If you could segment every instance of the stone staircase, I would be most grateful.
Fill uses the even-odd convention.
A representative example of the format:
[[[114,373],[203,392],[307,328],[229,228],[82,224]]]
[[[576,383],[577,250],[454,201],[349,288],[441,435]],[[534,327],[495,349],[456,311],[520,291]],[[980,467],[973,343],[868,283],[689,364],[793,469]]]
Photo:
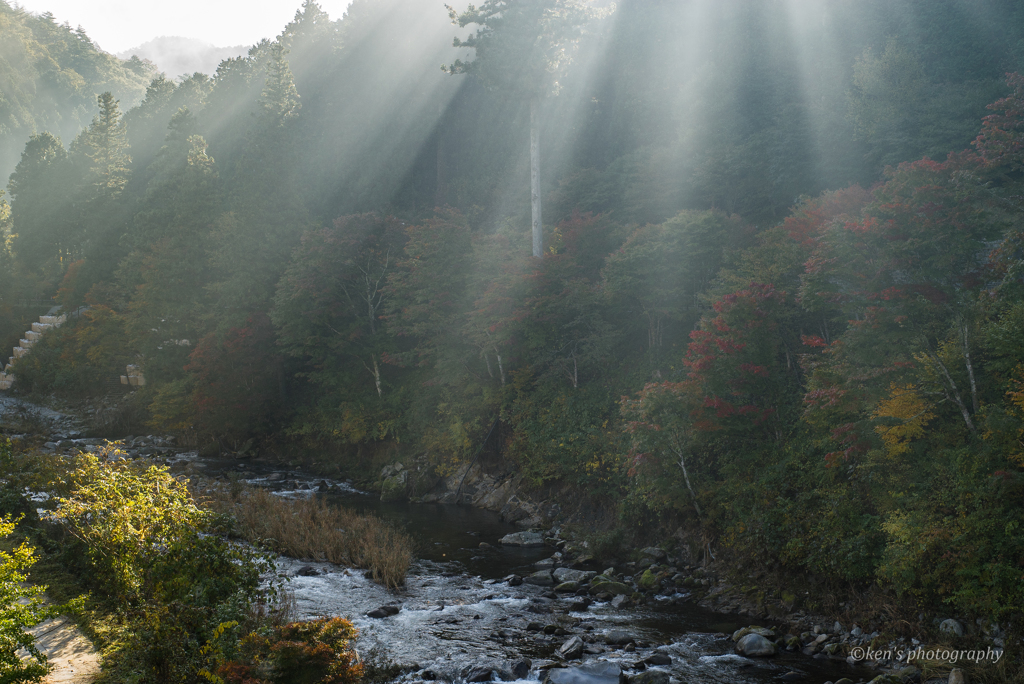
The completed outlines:
[[[0,376],[0,390],[9,390],[14,381],[15,377],[13,372],[14,366],[17,360],[29,353],[31,348],[42,336],[48,330],[62,325],[66,320],[66,314],[57,315],[55,310],[48,315],[39,316],[39,323],[32,323],[31,330],[26,331],[18,346],[13,348],[13,353]]]

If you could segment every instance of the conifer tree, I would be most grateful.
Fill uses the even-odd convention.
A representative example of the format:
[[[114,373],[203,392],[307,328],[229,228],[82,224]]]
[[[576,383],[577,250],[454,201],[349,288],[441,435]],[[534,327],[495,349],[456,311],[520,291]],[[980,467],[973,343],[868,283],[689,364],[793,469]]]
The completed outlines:
[[[128,180],[131,159],[128,152],[128,142],[118,102],[108,90],[97,97],[100,111],[90,126],[86,138],[86,152],[92,163],[90,170],[92,178],[92,183],[99,197],[112,200],[120,194]]]
[[[452,22],[462,27],[474,24],[479,26],[475,34],[464,40],[455,37],[453,47],[474,49],[477,57],[471,62],[458,61],[441,67],[448,74],[474,73],[489,87],[499,91],[513,99],[530,103],[531,201],[533,256],[540,257],[544,253],[540,172],[540,101],[549,94],[556,94],[560,87],[559,78],[563,76],[572,59],[586,23],[597,15],[579,0],[487,0],[479,7],[471,6],[461,14],[446,4]]]

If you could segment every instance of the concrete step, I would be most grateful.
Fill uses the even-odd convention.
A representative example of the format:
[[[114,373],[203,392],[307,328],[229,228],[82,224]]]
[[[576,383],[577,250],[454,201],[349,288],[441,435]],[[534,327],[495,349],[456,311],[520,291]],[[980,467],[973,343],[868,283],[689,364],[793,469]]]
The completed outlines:
[[[34,331],[26,331],[25,335],[25,339],[29,341],[34,342],[38,341],[42,337],[42,333]]]
[[[44,323],[32,323],[32,331],[38,333],[42,333],[51,328],[54,327],[52,324]]]
[[[26,339],[21,339],[19,342],[20,347],[26,349],[30,349],[34,345],[34,341]]]
[[[23,347],[14,347],[14,354],[13,359],[17,359],[27,354],[29,350]]]

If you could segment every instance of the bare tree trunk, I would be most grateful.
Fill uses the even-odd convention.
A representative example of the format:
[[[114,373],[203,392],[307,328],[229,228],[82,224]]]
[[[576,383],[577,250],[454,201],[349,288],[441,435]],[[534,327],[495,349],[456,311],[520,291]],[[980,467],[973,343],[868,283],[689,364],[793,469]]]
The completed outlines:
[[[448,192],[447,179],[446,152],[446,132],[443,124],[438,131],[438,138],[436,154],[436,170],[435,207],[444,207],[447,203],[447,196]]]
[[[951,390],[947,395],[959,408],[966,425],[972,433],[977,433],[969,412],[963,401],[958,387],[945,365],[937,355],[927,351],[929,359],[940,369],[946,380]]]
[[[379,398],[382,397],[382,381],[378,362],[375,356],[371,354],[372,370],[364,361],[363,363],[364,367],[370,372],[374,379],[375,387]]]
[[[541,204],[540,161],[540,146],[538,100],[534,98],[530,104],[530,145],[531,167],[531,196],[532,218],[532,244],[534,257],[542,257],[544,249]]]
[[[701,510],[697,501],[697,497],[689,479],[685,463],[685,458],[682,449],[676,447],[675,451],[678,458],[678,463],[682,471],[686,485],[691,495],[694,507],[699,517],[703,517]]]
[[[502,388],[506,383],[505,371],[504,370],[502,358],[495,345],[494,349],[498,365]]]
[[[966,320],[960,322],[962,346],[970,385],[973,411],[976,415],[979,411],[979,403],[977,393],[977,386],[970,354],[968,334],[968,330]]]

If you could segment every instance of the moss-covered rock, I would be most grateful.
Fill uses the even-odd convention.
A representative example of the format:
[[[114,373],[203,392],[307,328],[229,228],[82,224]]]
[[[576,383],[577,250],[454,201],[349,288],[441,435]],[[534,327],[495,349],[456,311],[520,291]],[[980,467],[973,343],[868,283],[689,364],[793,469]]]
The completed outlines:
[[[400,501],[407,498],[408,471],[403,470],[387,478],[382,482],[381,491],[381,501],[385,502]]]
[[[626,585],[620,582],[610,581],[604,581],[591,584],[590,589],[591,594],[596,595],[603,593],[607,593],[615,595],[631,595],[632,589]]]
[[[639,588],[646,591],[652,591],[657,589],[660,585],[660,581],[657,574],[649,568],[642,574],[638,581]]]

